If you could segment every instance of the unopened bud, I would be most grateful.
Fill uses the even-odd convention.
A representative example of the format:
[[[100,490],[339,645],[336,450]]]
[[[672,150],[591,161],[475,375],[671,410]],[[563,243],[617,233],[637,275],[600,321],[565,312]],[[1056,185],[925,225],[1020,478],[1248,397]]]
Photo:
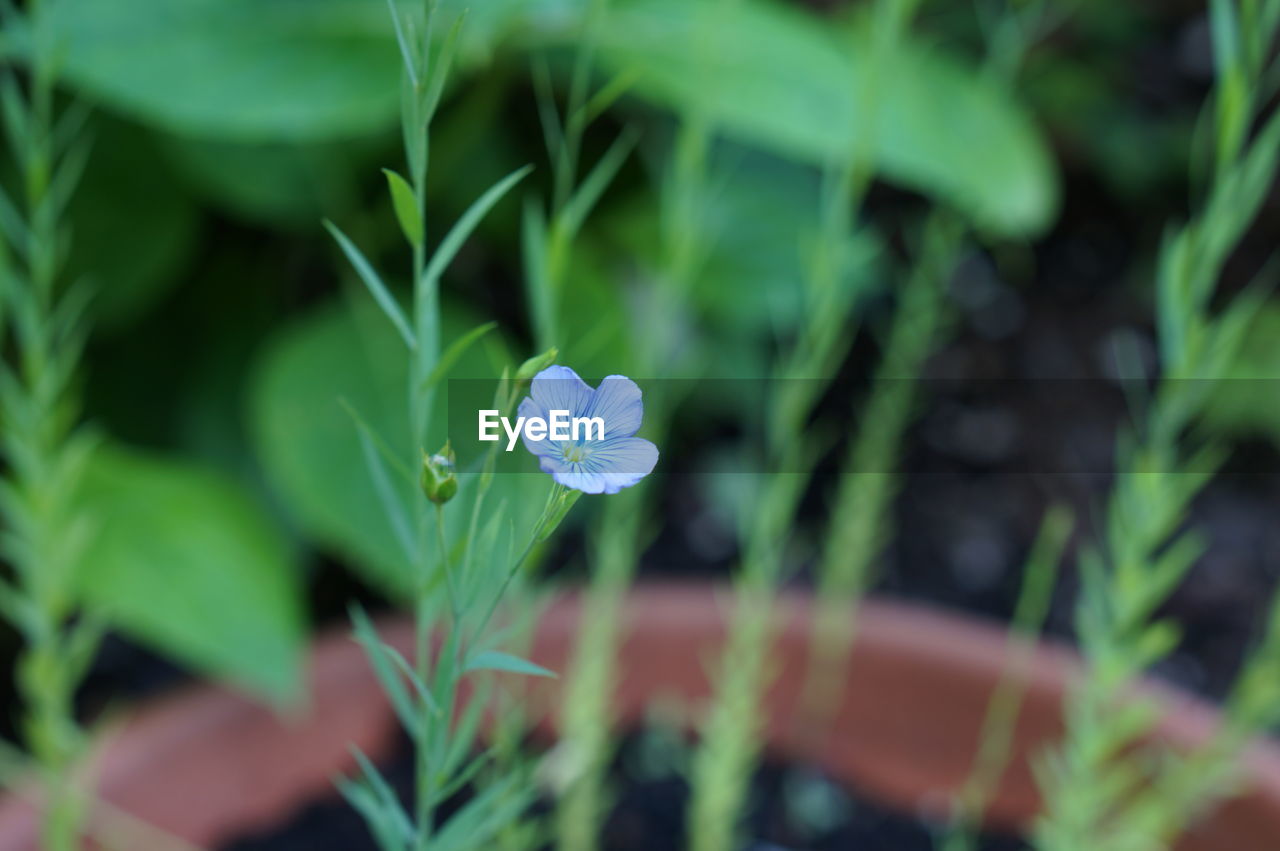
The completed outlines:
[[[554,364],[558,355],[558,350],[555,346],[544,352],[529,358],[518,369],[515,376],[517,381],[529,381],[541,371]]]
[[[428,499],[439,506],[446,503],[456,495],[458,486],[455,470],[456,459],[450,444],[446,444],[438,453],[428,456],[424,451],[421,478],[421,486]]]

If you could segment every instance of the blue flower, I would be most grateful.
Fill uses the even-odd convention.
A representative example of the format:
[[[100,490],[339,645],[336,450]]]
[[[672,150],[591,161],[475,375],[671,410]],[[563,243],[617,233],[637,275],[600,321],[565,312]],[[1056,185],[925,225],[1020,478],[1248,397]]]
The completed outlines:
[[[607,376],[595,390],[585,383],[571,368],[551,365],[532,378],[531,395],[521,402],[517,415],[527,420],[536,417],[550,421],[552,411],[567,411],[572,418],[599,418],[604,424],[603,438],[596,429],[582,428],[575,439],[553,440],[549,432],[547,439],[531,440],[526,432],[521,432],[526,449],[538,457],[541,470],[551,474],[558,484],[590,494],[612,494],[635,484],[652,471],[658,459],[658,449],[650,441],[634,436],[642,421],[643,407],[640,388],[631,379],[618,375]]]

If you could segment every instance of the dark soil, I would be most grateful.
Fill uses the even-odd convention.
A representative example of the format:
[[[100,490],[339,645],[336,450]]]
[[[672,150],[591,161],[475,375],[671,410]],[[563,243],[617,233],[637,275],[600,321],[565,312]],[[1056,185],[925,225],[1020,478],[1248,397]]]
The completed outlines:
[[[798,766],[767,762],[755,774],[746,821],[748,837],[742,851],[833,851],[856,848],[860,851],[933,851],[936,828],[912,816],[888,810]],[[624,739],[610,775],[618,797],[604,829],[604,851],[676,851],[683,848],[688,787],[680,769],[688,754],[685,743],[662,731],[653,730]],[[240,838],[220,848],[224,851],[377,851],[358,814],[336,795],[314,803],[294,815],[288,823],[266,833]],[[406,739],[381,769],[405,802],[412,792],[412,755]],[[978,851],[1020,851],[1026,846],[1014,838],[984,835],[977,846]]]

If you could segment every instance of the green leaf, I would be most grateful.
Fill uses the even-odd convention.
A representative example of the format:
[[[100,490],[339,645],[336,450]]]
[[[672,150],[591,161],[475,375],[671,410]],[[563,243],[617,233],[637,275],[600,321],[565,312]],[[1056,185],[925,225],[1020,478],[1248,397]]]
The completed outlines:
[[[324,225],[339,244],[342,250],[361,279],[369,290],[378,305],[400,334],[408,347],[412,349],[416,346],[414,335],[409,323],[395,298],[391,294],[378,274],[360,251],[340,229],[331,222],[325,220]]]
[[[1272,300],[1254,315],[1230,367],[1222,378],[1214,383],[1211,401],[1203,407],[1202,415],[1206,424],[1221,434],[1236,436],[1265,436],[1280,445],[1280,407],[1274,403],[1280,377],[1280,302]]]
[[[725,14],[723,4],[665,0],[638,0],[613,6],[597,30],[598,56],[609,73],[635,72],[632,92],[676,109],[703,115],[727,136],[790,158],[823,166],[847,156],[862,144],[861,133],[876,133],[868,146],[879,174],[957,206],[974,221],[1000,235],[1032,235],[1044,229],[1054,218],[1058,202],[1058,182],[1050,152],[1030,119],[1001,85],[935,48],[907,39],[876,81],[877,116],[864,115],[856,94],[867,87],[869,41],[799,8],[760,0],[740,0]]]
[[[476,654],[467,661],[464,671],[469,672],[481,670],[490,670],[515,673],[524,675],[554,678],[558,676],[555,672],[516,656],[504,652],[492,650],[487,650]]]
[[[168,162],[201,197],[236,218],[258,224],[313,231],[316,220],[345,215],[357,207],[365,177],[383,155],[381,139],[377,136],[326,142],[266,142],[248,143],[162,134],[157,139]]]
[[[98,328],[116,329],[144,312],[181,279],[180,269],[192,251],[199,231],[199,213],[164,160],[153,137],[132,125],[97,117],[88,131],[96,141],[82,181],[68,207],[75,249],[68,254],[67,279],[85,279],[94,289],[94,318]]]
[[[403,232],[411,245],[417,246],[423,242],[424,236],[423,223],[415,194],[406,180],[393,170],[383,168],[383,172],[387,180],[396,216]]]
[[[104,446],[95,453],[85,476],[79,500],[99,531],[79,568],[78,583],[85,605],[128,634],[184,662],[282,703],[299,695],[304,632],[299,585],[283,541],[261,511],[236,483],[206,468]]]
[[[563,214],[564,227],[571,236],[576,235],[589,214],[613,180],[636,144],[638,133],[632,128],[626,128],[618,136],[583,181],[565,207]]]
[[[497,326],[497,321],[490,321],[480,325],[458,338],[446,348],[432,372],[424,382],[425,387],[435,386],[445,377],[465,352],[476,342]]]
[[[355,638],[365,650],[379,684],[404,728],[415,740],[419,740],[422,732],[420,715],[407,690],[387,645],[382,640],[363,609],[358,606],[352,606],[351,615]]]
[[[527,165],[518,169],[505,177],[489,189],[468,208],[449,231],[434,252],[424,272],[424,279],[429,282],[437,281],[453,259],[471,233],[484,217],[512,187],[532,170],[532,166]]]
[[[76,89],[121,112],[188,135],[247,142],[333,138],[387,126],[397,114],[399,62],[393,43],[393,25],[383,3],[340,0],[123,0],[70,0],[51,6],[57,31],[53,37],[62,45],[60,73]]]
[[[72,87],[111,108],[173,131],[204,138],[248,142],[337,139],[391,128],[400,114],[399,79],[403,59],[396,45],[395,23],[384,2],[374,0],[67,0],[50,6],[56,28],[53,38],[62,46],[60,74]],[[488,61],[500,39],[511,33],[533,33],[533,20],[561,21],[565,16],[560,0],[490,0],[480,5],[464,0],[441,0],[437,14],[452,18],[474,4],[456,49],[460,59],[470,62]],[[449,31],[437,27],[437,41],[444,41]]]

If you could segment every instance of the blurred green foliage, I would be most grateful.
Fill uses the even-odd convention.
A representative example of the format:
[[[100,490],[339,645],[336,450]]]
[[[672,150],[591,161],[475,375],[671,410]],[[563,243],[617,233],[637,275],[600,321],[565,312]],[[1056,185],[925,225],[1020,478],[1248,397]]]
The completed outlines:
[[[85,603],[132,637],[163,648],[179,660],[284,703],[301,697],[301,659],[306,633],[297,579],[283,536],[234,482],[223,474],[191,463],[106,446],[95,451],[80,492],[86,512],[100,529],[78,570]]]
[[[121,385],[90,388],[91,413],[111,427],[241,472],[234,499],[261,499],[260,465],[278,510],[304,539],[339,554],[380,590],[403,592],[404,560],[364,473],[365,461],[343,397],[394,443],[408,438],[394,407],[406,380],[380,317],[331,299],[338,255],[322,240],[321,217],[341,218],[378,263],[395,251],[396,225],[382,198],[376,166],[391,165],[400,104],[395,39],[383,0],[67,0],[56,5],[65,95],[91,104],[94,153],[71,210],[70,277],[94,285],[101,352],[133,334],[155,347],[157,362],[93,362],[90,373]],[[926,4],[922,31],[905,35],[874,117],[859,115],[854,92],[865,73],[865,24],[857,13],[819,11],[794,3],[743,0],[724,26],[710,27],[708,3],[689,0],[619,0],[596,31],[601,82],[622,81],[627,89],[605,119],[640,129],[639,150],[584,227],[567,274],[562,322],[564,356],[586,373],[614,371],[654,321],[671,321],[686,332],[699,364],[723,377],[763,376],[777,340],[793,333],[805,316],[799,281],[818,226],[819,175],[874,127],[870,150],[878,180],[957,210],[992,237],[1031,240],[1055,222],[1061,190],[1057,159],[1091,170],[1125,199],[1139,199],[1162,181],[1180,181],[1192,116],[1176,111],[1147,117],[1134,109],[1114,80],[1126,70],[1096,58],[1138,49],[1149,21],[1133,10],[1082,10],[1076,34],[1031,56],[1026,91],[1019,96],[984,72],[963,39],[946,30],[960,13]],[[501,174],[528,161],[545,170],[535,131],[529,61],[542,58],[562,86],[587,0],[493,0],[472,5],[459,42],[459,66],[433,133],[433,208],[447,221]],[[691,293],[690,316],[658,317],[644,299],[661,268],[661,207],[655,189],[669,150],[673,113],[704,112],[718,128],[706,211],[709,252]],[[519,203],[501,204],[459,256],[443,291],[448,339],[493,317],[502,327],[462,358],[457,374],[492,375],[488,347],[509,345],[530,332],[518,284]],[[262,601],[260,631],[276,630],[278,654],[249,654],[236,663],[170,624],[137,624],[135,633],[202,666],[279,696],[297,682],[288,645],[300,606],[296,579],[258,588],[249,572],[229,568],[221,580]],[[190,363],[192,387],[143,407],[174,409],[146,429],[124,413],[178,357]],[[881,286],[894,239],[863,229],[858,246],[859,289]],[[1254,423],[1273,416],[1245,400],[1210,411],[1221,421]],[[213,302],[202,333],[226,342],[185,353],[180,338],[198,340],[191,317]],[[1260,329],[1246,351],[1268,376],[1273,336]],[[274,572],[298,571],[286,555],[259,556]],[[200,513],[187,510],[165,521],[181,531],[199,522]],[[12,32],[4,49],[20,54],[28,48],[23,32]],[[1058,149],[1052,152],[1039,125],[1052,129]],[[177,481],[190,473],[184,462],[170,471]],[[203,561],[185,567],[199,584]],[[445,14],[466,5],[446,0]]]

